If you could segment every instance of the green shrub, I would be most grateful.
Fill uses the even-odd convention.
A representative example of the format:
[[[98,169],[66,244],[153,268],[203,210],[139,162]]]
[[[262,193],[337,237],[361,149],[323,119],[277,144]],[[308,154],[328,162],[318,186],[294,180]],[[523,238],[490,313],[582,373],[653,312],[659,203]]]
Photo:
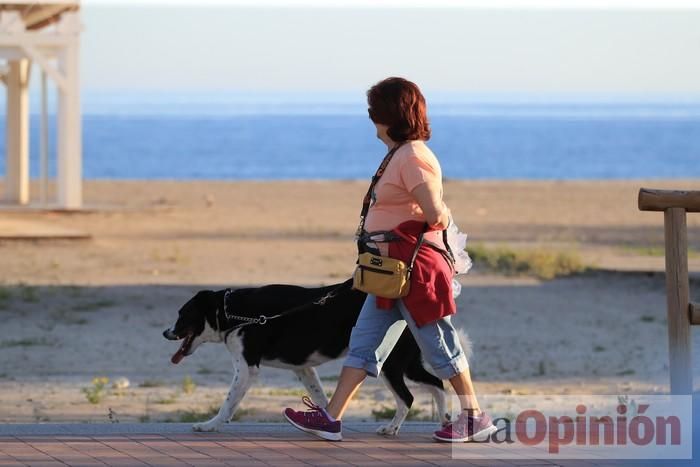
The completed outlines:
[[[308,394],[306,390],[304,389],[280,388],[274,388],[268,390],[268,395],[273,396],[296,396],[300,397]]]
[[[182,384],[182,389],[185,394],[190,395],[196,390],[196,384],[192,378],[188,375],[184,377]]]
[[[160,387],[165,386],[165,382],[161,380],[155,379],[147,379],[138,385],[138,386],[142,388],[149,388]]]
[[[177,402],[177,394],[172,394],[171,396],[163,398],[158,399],[154,401],[155,404],[168,405],[173,404]]]
[[[166,420],[169,421],[173,421],[183,423],[189,423],[200,422],[208,420],[215,416],[218,413],[219,409],[217,406],[213,405],[207,409],[203,411],[197,410],[190,410],[182,411],[178,412],[177,416],[175,420]]]
[[[106,386],[109,382],[109,378],[105,377],[95,377],[92,381],[91,386],[83,388],[81,391],[85,394],[86,398],[89,402],[93,404],[97,404],[101,402],[106,395]]]
[[[72,307],[73,311],[80,312],[90,312],[109,307],[116,305],[116,301],[110,300],[105,299],[92,302],[82,303],[76,304]]]
[[[488,248],[482,244],[475,244],[467,248],[467,252],[475,263],[481,264],[494,271],[508,275],[525,275],[537,277],[543,279],[552,279],[557,277],[566,276],[582,272],[587,269],[576,252],[566,251],[556,251],[543,249],[523,250],[518,250],[505,247]]]
[[[641,256],[665,257],[665,246],[639,246],[627,245],[621,248],[625,253]],[[691,246],[688,246],[688,258],[694,259],[700,257],[700,250],[696,249]]]
[[[242,417],[250,415],[253,415],[257,413],[257,410],[253,408],[247,409],[243,408],[239,408],[234,414],[231,419],[233,421],[239,421]]]
[[[44,346],[50,346],[54,344],[47,339],[42,337],[43,338],[27,338],[11,340],[3,341],[0,342],[0,348],[21,347]]]

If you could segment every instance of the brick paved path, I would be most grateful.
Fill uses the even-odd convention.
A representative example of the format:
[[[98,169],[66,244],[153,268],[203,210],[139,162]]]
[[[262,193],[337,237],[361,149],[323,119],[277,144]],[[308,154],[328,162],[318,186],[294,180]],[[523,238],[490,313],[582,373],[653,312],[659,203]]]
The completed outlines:
[[[530,466],[561,465],[574,467],[593,466],[639,466],[662,465],[686,466],[699,465],[692,461],[678,462],[658,461],[654,463],[606,460],[545,460],[532,458],[497,460],[498,446],[470,442],[469,447],[477,458],[463,460],[452,458],[450,445],[433,442],[430,436],[434,425],[421,423],[406,423],[399,438],[391,439],[380,437],[373,433],[378,424],[368,423],[351,423],[344,427],[344,442],[325,442],[300,432],[285,424],[234,423],[226,426],[224,432],[209,434],[191,432],[189,424],[68,424],[0,425],[0,466],[19,465],[42,466],[181,466],[348,465],[378,466],[383,465],[496,466],[525,465]]]

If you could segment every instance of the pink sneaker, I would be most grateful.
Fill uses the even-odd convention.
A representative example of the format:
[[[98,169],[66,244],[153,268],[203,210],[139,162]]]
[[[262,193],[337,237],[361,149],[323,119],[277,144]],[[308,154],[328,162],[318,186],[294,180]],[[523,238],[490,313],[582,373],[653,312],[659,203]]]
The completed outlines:
[[[449,442],[486,441],[492,433],[496,432],[497,428],[493,424],[489,415],[483,411],[479,417],[473,417],[464,413],[460,414],[457,420],[444,426],[441,430],[434,432],[433,437],[436,441]]]
[[[341,427],[341,421],[331,421],[327,415],[324,409],[314,404],[308,396],[302,396],[302,402],[312,410],[305,411],[296,411],[290,408],[284,409],[284,416],[292,425],[301,430],[315,435],[325,440],[338,441],[342,440]]]

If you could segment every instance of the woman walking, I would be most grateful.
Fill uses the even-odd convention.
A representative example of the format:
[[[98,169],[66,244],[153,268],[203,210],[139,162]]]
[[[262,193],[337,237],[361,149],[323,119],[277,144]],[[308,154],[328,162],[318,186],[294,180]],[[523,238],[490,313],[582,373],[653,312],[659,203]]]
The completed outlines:
[[[369,294],[352,331],[348,353],[334,393],[327,407],[320,407],[303,398],[309,410],[299,412],[287,407],[284,412],[286,419],[297,428],[328,440],[342,440],[341,420],[350,401],[368,375],[377,377],[384,362],[407,325],[437,377],[449,380],[459,398],[462,411],[456,420],[433,434],[436,441],[461,442],[485,438],[496,430],[489,416],[480,410],[471,379],[467,360],[449,316],[457,311],[451,290],[453,271],[442,231],[450,224],[450,212],[443,202],[442,174],[438,160],[425,143],[431,134],[423,95],[415,84],[404,79],[393,77],[379,82],[368,91],[369,116],[376,127],[377,137],[386,144],[389,151],[368,192],[366,215],[361,224],[360,241],[367,240],[366,248],[382,255],[409,260],[422,233],[424,243],[418,250],[409,294],[401,299],[389,300]],[[388,236],[390,241],[372,243],[377,234]]]

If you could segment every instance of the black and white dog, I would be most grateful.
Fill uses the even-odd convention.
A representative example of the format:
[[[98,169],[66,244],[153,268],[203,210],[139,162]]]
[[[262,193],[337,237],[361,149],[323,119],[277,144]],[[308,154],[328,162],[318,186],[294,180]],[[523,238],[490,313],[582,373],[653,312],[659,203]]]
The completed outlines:
[[[314,366],[339,358],[347,352],[351,332],[366,297],[365,293],[352,289],[352,281],[319,288],[307,288],[290,285],[269,285],[256,288],[230,289],[215,291],[200,291],[180,309],[176,323],[162,334],[169,340],[184,340],[171,360],[174,364],[191,354],[203,342],[224,342],[231,354],[233,362],[233,380],[225,401],[216,416],[205,422],[192,425],[195,431],[215,431],[230,419],[258,373],[260,365],[289,369],[297,375],[316,404],[325,407],[328,402]],[[405,382],[404,377],[426,387],[433,396],[443,423],[448,420],[444,383],[424,368],[419,347],[407,327],[383,366],[382,377],[396,399],[397,411],[391,422],[377,430],[379,434],[392,436],[397,434],[410,409],[414,399]],[[249,321],[265,315],[264,324]]]

